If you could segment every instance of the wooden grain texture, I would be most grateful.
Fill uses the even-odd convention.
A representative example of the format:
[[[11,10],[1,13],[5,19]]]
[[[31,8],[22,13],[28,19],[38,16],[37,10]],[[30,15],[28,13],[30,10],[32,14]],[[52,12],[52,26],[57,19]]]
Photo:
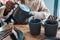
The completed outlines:
[[[16,26],[15,27],[23,32],[25,36],[25,40],[38,40],[44,37],[45,37],[44,32],[44,28],[45,27],[41,26],[41,31],[40,35],[35,36],[30,34],[29,25],[14,25],[10,24],[5,28],[10,28],[8,26],[12,27]],[[60,30],[57,31],[60,32]],[[59,35],[60,35],[60,34],[59,33]]]

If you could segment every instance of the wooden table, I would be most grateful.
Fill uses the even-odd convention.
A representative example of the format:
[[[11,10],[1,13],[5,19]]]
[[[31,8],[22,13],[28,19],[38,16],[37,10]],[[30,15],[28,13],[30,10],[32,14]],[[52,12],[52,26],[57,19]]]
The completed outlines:
[[[25,36],[25,40],[39,40],[41,38],[45,37],[44,32],[44,27],[42,25],[41,30],[41,31],[40,35],[34,36],[30,34],[29,25],[12,25],[10,24],[9,26],[14,27],[15,26],[15,27],[23,32]],[[6,26],[7,29],[9,27],[7,26]],[[60,32],[60,30],[57,31]],[[60,34],[59,33],[59,35],[60,35]]]
[[[42,37],[44,37],[44,35],[42,32],[40,35],[36,36],[34,36],[30,34],[29,25],[15,25],[15,27],[21,30],[21,32],[22,30],[25,36],[25,40],[38,40]],[[43,32],[43,30],[41,31]]]

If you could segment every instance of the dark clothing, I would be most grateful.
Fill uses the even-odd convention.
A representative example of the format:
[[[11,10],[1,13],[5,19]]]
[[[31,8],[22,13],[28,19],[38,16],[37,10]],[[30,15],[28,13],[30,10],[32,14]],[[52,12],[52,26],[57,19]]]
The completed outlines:
[[[11,14],[8,19],[5,20],[5,21],[8,25],[11,21],[12,18],[13,20],[13,14]]]
[[[7,16],[9,12],[6,11],[6,8],[5,11],[4,10],[3,16]]]

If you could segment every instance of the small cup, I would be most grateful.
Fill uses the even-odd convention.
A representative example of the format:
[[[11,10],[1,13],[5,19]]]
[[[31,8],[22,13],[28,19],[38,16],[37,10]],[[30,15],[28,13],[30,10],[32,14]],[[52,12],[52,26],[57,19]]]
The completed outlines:
[[[31,19],[29,22],[30,33],[33,35],[39,35],[40,34],[41,26],[41,20],[37,19]]]
[[[58,25],[58,22],[54,20],[46,20],[45,25],[44,23],[45,29],[45,35],[48,37],[56,37]]]

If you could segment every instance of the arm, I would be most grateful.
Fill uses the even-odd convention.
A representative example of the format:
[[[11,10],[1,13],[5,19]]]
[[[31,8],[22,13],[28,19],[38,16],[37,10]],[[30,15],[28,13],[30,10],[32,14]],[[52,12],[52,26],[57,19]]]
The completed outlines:
[[[51,14],[50,13],[46,6],[45,5],[43,0],[39,0],[39,6],[37,7],[37,11],[39,12],[34,12],[35,14],[35,18],[38,19],[42,19],[49,18],[47,17]]]

